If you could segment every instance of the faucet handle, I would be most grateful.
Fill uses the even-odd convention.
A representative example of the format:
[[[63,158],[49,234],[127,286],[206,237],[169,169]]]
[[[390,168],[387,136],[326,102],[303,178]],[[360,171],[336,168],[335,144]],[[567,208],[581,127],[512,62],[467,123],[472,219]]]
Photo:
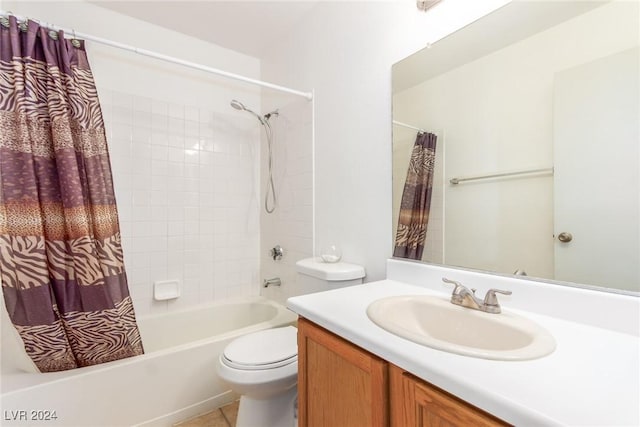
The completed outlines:
[[[443,276],[442,281],[449,284],[453,284],[455,286],[454,289],[452,293],[454,295],[459,295],[461,291],[466,290],[467,288],[459,282],[444,277]]]
[[[508,291],[496,289],[489,289],[486,294],[484,298],[484,305],[493,306],[499,306],[498,301],[496,295],[496,293],[498,293],[506,295],[511,295],[513,291]]]

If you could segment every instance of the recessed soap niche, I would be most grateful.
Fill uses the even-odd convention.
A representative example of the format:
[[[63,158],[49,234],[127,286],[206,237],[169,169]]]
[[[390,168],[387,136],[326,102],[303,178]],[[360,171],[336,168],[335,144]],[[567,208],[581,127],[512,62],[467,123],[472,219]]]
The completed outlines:
[[[179,298],[181,291],[180,280],[166,280],[164,281],[158,281],[154,282],[154,300],[161,301]]]

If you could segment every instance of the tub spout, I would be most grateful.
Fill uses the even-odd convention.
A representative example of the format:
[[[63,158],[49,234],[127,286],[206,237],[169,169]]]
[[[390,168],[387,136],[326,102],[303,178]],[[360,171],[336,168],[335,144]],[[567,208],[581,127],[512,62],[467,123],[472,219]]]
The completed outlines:
[[[281,286],[281,279],[278,277],[274,277],[276,278],[264,279],[263,283],[263,287],[267,288],[268,287],[271,285],[276,286]]]

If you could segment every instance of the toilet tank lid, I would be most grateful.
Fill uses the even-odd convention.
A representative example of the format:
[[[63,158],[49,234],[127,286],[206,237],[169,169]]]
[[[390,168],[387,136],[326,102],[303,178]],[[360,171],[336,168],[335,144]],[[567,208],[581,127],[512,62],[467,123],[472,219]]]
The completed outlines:
[[[298,273],[329,281],[338,281],[358,279],[365,277],[365,271],[362,266],[343,262],[331,263],[324,262],[320,257],[302,259],[296,262],[296,269]]]

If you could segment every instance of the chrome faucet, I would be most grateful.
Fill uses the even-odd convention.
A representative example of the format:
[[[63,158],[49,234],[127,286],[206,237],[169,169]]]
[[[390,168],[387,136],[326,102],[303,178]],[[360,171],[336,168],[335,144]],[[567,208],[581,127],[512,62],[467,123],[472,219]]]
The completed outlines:
[[[442,277],[443,282],[455,285],[451,298],[451,303],[457,305],[489,313],[497,314],[501,312],[501,308],[496,297],[496,293],[507,295],[511,295],[512,291],[507,291],[496,289],[492,289],[488,290],[483,300],[475,296],[476,289],[469,289],[459,282]]]

